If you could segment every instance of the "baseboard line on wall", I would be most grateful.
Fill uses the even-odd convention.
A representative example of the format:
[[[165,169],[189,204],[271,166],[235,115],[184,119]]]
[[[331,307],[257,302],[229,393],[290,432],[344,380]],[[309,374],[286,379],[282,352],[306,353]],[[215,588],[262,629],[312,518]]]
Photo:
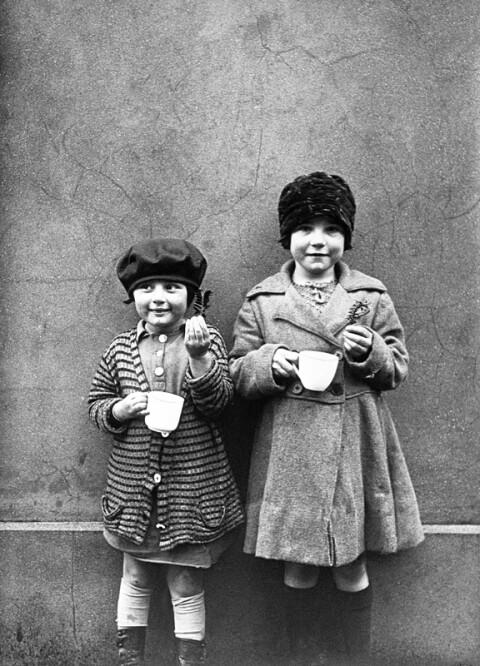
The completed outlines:
[[[0,521],[0,531],[31,531],[46,532],[50,531],[57,532],[101,532],[103,529],[103,523],[99,522],[31,522]],[[423,524],[425,534],[466,535],[480,535],[480,524]]]
[[[0,531],[44,531],[67,532],[99,532],[103,530],[103,523],[99,522],[27,522],[17,522],[11,521],[9,522],[0,522]]]
[[[453,534],[476,535],[480,534],[480,525],[472,524],[424,524],[423,526],[425,534]]]

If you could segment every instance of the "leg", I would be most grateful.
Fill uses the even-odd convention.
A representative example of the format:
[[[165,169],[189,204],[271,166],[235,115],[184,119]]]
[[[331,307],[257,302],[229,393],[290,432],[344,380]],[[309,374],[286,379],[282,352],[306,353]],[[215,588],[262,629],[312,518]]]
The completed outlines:
[[[318,581],[319,575],[319,568],[313,565],[291,562],[285,562],[284,579],[285,585],[291,588],[302,589],[314,588]]]
[[[304,571],[297,571],[297,567],[291,567],[292,563],[285,563],[284,588],[283,593],[284,601],[286,633],[289,649],[292,659],[302,658],[306,652],[310,627],[312,619],[312,615],[317,593],[316,584],[319,573],[317,568],[300,565],[309,568]]]
[[[206,656],[205,643],[205,609],[203,575],[203,570],[190,567],[185,567],[174,565],[168,565],[167,572],[167,582],[170,592],[174,614],[174,627],[177,650],[177,666],[196,666],[205,663]]]
[[[284,582],[285,584],[283,592],[285,620],[285,636],[288,642],[291,664],[298,664],[323,663],[323,658],[327,658],[330,649],[331,637],[331,628],[334,623],[331,613],[332,581],[329,571],[318,566],[285,562]]]
[[[367,572],[365,555],[362,555],[349,564],[333,568],[333,576],[336,587],[340,590],[353,593],[368,588],[369,584],[368,572]]]
[[[125,553],[123,567],[123,575],[120,588],[117,611],[117,643],[119,650],[120,664],[127,666],[144,666],[145,639],[151,595],[150,578],[150,566]]]
[[[339,622],[343,632],[346,650],[351,664],[365,664],[369,663],[371,622],[372,593],[367,571],[365,555],[362,555],[353,562],[333,569],[333,577],[337,588],[336,597]]]

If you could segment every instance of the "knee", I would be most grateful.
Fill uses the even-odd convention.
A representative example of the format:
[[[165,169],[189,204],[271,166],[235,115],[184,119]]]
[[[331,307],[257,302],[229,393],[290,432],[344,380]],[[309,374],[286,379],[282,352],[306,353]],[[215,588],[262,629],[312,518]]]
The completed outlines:
[[[149,588],[150,584],[149,565],[125,554],[123,566],[123,578],[129,583],[138,587],[145,588]]]
[[[199,594],[203,591],[203,571],[189,567],[169,566],[167,573],[167,580],[169,589],[172,597],[187,597]]]
[[[352,592],[359,591],[365,588],[369,585],[369,581],[365,558],[361,557],[351,563],[333,569],[333,575],[335,584],[338,589]]]

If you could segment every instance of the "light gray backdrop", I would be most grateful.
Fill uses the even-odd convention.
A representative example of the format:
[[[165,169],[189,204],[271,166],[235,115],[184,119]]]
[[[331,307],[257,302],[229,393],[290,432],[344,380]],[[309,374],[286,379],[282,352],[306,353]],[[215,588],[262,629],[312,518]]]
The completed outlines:
[[[1,406],[0,428],[2,612],[0,651],[4,664],[109,664],[114,655],[113,636],[120,558],[104,545],[97,523],[110,441],[88,425],[85,399],[99,356],[113,336],[136,321],[113,271],[120,253],[138,239],[161,235],[183,236],[199,246],[210,262],[205,285],[214,291],[209,320],[219,326],[230,346],[234,318],[248,288],[277,269],[287,256],[277,243],[276,205],[281,187],[295,176],[315,170],[341,174],[351,185],[358,203],[357,229],[348,262],[386,282],[405,326],[412,359],[409,381],[389,398],[418,495],[423,521],[431,532],[419,550],[386,560],[373,558],[375,650],[392,663],[479,664],[478,457],[477,357],[479,322],[478,238],[479,8],[477,1],[405,0],[269,0],[136,0],[5,0],[0,4],[3,89],[1,99],[3,178],[1,205]],[[272,602],[281,604],[277,571],[241,554],[241,539],[222,565],[209,576],[210,640],[213,663],[278,664],[283,621],[271,613]],[[229,446],[239,483],[244,491],[251,421],[247,410],[232,418]],[[157,614],[160,634],[171,632],[162,619],[167,601]],[[152,655],[163,640],[153,637]]]

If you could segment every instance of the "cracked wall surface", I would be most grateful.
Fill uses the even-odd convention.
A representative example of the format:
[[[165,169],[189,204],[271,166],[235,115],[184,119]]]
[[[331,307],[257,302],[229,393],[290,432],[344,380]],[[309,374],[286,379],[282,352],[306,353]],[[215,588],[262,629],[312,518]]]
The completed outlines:
[[[96,519],[109,443],[86,424],[85,396],[100,353],[115,333],[134,322],[133,309],[124,306],[113,268],[120,253],[136,239],[163,234],[183,236],[198,244],[210,260],[207,282],[215,294],[211,315],[229,341],[234,318],[247,288],[276,269],[286,256],[277,244],[276,204],[281,187],[295,176],[318,168],[342,174],[351,184],[358,201],[357,230],[350,263],[383,279],[393,296],[407,332],[412,359],[409,382],[390,398],[418,492],[425,522],[472,522],[478,514],[475,464],[477,460],[478,238],[478,11],[475,3],[331,3],[247,2],[206,2],[127,3],[3,2],[3,82],[2,315],[3,325],[2,518],[19,520]]]
[[[124,296],[114,270],[119,254],[137,239],[160,235],[184,236],[199,246],[210,261],[205,285],[214,291],[210,320],[219,327],[230,345],[233,322],[247,290],[288,258],[278,244],[276,209],[280,188],[297,175],[318,169],[343,175],[350,183],[359,204],[353,250],[346,256],[350,264],[385,281],[405,327],[411,359],[409,382],[387,397],[399,431],[425,523],[464,524],[479,522],[478,471],[479,226],[479,126],[480,56],[478,42],[480,11],[477,1],[357,0],[336,2],[299,0],[165,0],[161,2],[104,0],[78,2],[6,0],[0,5],[2,93],[0,103],[2,151],[1,244],[1,335],[0,514],[1,521],[98,521],[110,441],[87,423],[86,396],[99,356],[115,334],[135,323],[133,307],[122,304]],[[249,428],[248,420],[234,418],[229,444],[240,482],[245,483]]]

